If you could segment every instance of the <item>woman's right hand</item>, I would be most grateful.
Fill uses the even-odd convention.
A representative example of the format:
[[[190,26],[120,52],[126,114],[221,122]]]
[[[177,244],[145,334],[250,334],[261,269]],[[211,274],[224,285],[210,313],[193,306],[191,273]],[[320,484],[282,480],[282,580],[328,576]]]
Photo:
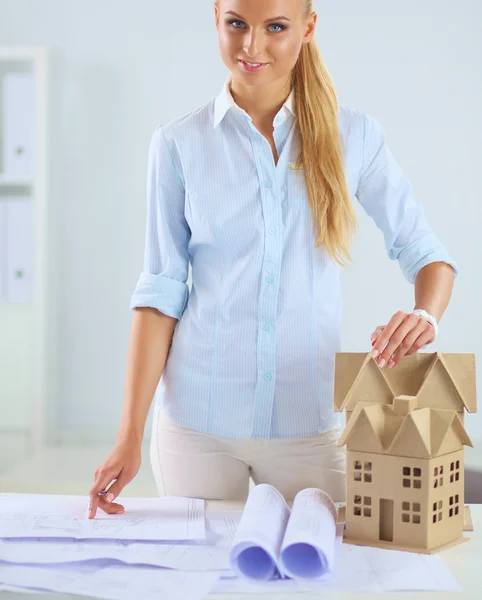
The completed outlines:
[[[141,463],[141,447],[138,442],[126,441],[122,441],[117,443],[104,462],[95,472],[95,482],[89,493],[90,498],[88,512],[88,518],[91,519],[95,517],[97,508],[101,508],[105,512],[109,514],[122,513],[125,508],[120,504],[112,502],[127,484],[134,479],[139,470]],[[105,497],[98,496],[98,492],[105,490],[114,479],[115,481],[108,491],[108,493]]]

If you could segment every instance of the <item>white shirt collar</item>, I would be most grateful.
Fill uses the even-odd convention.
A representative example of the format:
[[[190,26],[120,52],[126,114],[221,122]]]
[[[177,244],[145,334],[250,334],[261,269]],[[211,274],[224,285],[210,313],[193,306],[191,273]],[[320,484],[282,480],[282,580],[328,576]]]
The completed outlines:
[[[214,107],[214,129],[221,122],[228,111],[232,108],[242,112],[250,119],[252,118],[247,113],[236,104],[231,93],[230,88],[231,76],[226,79],[226,80],[220,93],[215,100]],[[290,93],[274,120],[274,125],[278,126],[286,120],[286,108],[295,117],[294,102],[294,89],[293,87]]]

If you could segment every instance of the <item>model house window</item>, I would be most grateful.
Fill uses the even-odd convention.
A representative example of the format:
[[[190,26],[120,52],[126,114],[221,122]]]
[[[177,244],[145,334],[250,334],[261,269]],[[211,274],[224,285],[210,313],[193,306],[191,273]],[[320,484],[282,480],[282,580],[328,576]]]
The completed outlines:
[[[416,524],[420,524],[420,503],[402,502],[402,522],[407,523],[411,522]]]
[[[458,494],[449,498],[449,506],[450,504],[449,513],[449,517],[453,516],[458,515],[459,511],[459,496]]]
[[[359,495],[354,495],[354,515],[358,516],[362,515],[366,517],[371,517],[371,497],[363,496],[363,505],[362,502],[362,497]]]
[[[421,469],[419,468],[403,467],[402,474],[403,472],[403,487],[409,488],[412,487],[416,489],[421,489]]]
[[[354,481],[372,482],[372,463],[368,461],[364,461],[354,460]]]
[[[434,467],[434,482],[433,487],[435,488],[444,486],[443,485],[443,465],[442,465],[438,467]]]
[[[435,523],[442,520],[442,502],[441,500],[433,503],[433,523]]]
[[[455,481],[459,481],[460,463],[459,459],[458,461],[451,462],[450,467],[450,483],[452,483]]]

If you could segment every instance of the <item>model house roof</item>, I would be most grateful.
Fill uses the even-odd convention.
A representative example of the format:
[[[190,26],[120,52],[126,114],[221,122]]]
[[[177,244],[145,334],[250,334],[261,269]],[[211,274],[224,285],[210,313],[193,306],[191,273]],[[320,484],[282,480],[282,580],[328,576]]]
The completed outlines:
[[[456,411],[461,411],[465,408],[469,412],[476,412],[475,354],[461,353],[422,353],[418,352],[404,357],[395,367],[380,369],[375,359],[368,353],[336,353],[335,364],[335,384],[334,411],[339,412],[345,410],[352,411],[359,402],[367,402],[391,405],[394,397],[404,395],[416,396],[419,409],[423,407]]]
[[[404,395],[394,398],[392,405],[367,403],[358,403],[338,443],[339,447],[346,444],[349,450],[419,458],[431,458],[461,449],[463,445],[473,446],[459,416],[455,411],[426,408],[417,409],[417,397]]]

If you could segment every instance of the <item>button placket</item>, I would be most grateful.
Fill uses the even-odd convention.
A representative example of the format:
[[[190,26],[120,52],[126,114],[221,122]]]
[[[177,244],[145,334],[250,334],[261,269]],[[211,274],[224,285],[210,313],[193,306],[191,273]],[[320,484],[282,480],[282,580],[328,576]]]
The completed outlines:
[[[279,205],[279,194],[277,176],[278,172],[274,164],[270,145],[256,129],[252,128],[254,156],[261,188],[261,199],[263,206],[265,241],[262,270],[265,274],[260,290],[258,317],[258,334],[257,338],[258,348],[257,356],[258,382],[255,393],[255,400],[252,429],[252,436],[259,438],[270,438],[275,385],[276,351],[276,320],[278,300],[278,289],[279,279],[277,275],[281,261],[282,251],[277,234],[279,227],[278,222],[281,218],[281,209]]]

